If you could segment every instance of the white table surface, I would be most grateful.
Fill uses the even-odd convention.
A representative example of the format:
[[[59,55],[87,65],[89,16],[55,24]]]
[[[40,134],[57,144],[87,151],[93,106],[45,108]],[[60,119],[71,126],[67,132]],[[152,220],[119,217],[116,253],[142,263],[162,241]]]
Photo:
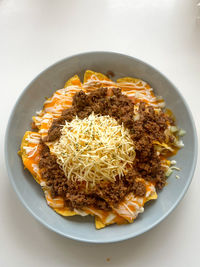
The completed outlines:
[[[160,267],[187,266],[196,267],[200,266],[200,196],[199,192],[200,184],[200,166],[197,167],[192,183],[187,193],[176,210],[154,229],[134,239],[119,243],[102,245],[98,245],[81,243],[64,238],[47,229],[33,218],[22,205],[18,199],[10,184],[5,167],[3,151],[5,130],[10,112],[17,98],[27,84],[41,71],[58,60],[73,54],[86,51],[104,50],[120,52],[137,57],[155,66],[176,84],[187,101],[193,113],[197,128],[198,135],[200,136],[200,22],[196,21],[198,0],[69,0],[0,0],[0,88],[2,97],[0,107],[0,158],[0,204],[0,266],[4,267],[15,266],[53,266],[92,266],[137,266]]]

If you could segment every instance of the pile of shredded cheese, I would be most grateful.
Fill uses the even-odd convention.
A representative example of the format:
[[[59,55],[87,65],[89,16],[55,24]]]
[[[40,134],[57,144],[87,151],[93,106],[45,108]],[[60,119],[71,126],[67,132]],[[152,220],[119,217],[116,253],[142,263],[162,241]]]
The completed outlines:
[[[53,144],[50,151],[57,157],[57,161],[63,170],[67,178],[73,180],[86,181],[86,184],[94,185],[101,181],[109,181],[114,182],[117,175],[121,176],[127,173],[127,167],[134,161],[135,153],[134,144],[127,129],[125,129],[123,125],[119,125],[115,119],[108,116],[102,116],[91,114],[90,116],[82,120],[77,117],[70,122],[66,121],[61,131],[61,138]]]

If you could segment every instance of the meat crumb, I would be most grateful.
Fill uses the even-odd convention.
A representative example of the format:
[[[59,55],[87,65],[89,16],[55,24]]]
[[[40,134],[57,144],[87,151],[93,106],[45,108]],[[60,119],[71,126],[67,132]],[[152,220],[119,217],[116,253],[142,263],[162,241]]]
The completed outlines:
[[[115,75],[113,71],[109,70],[108,70],[106,74],[107,77],[109,78],[113,78]]]

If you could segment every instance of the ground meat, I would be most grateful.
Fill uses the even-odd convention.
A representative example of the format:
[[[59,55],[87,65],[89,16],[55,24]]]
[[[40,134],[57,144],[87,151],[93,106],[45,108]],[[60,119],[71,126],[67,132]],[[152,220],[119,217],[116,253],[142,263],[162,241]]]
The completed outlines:
[[[162,166],[160,159],[154,148],[153,141],[165,142],[166,137],[164,133],[167,127],[167,123],[171,123],[171,119],[161,111],[157,114],[153,108],[142,102],[139,105],[139,118],[135,122],[134,103],[127,96],[122,94],[119,88],[108,89],[106,88],[101,88],[91,92],[90,94],[86,94],[82,91],[76,93],[73,99],[72,107],[63,111],[62,116],[58,119],[54,120],[47,136],[44,141],[55,141],[60,137],[62,125],[67,121],[72,121],[77,116],[82,119],[89,116],[93,111],[95,114],[108,115],[114,118],[121,124],[128,128],[135,145],[136,157],[128,174],[122,177],[116,177],[116,181],[97,184],[94,188],[89,188],[86,192],[84,183],[78,182],[74,183],[66,178],[63,172],[57,163],[55,156],[51,155],[48,147],[43,142],[43,148],[41,153],[41,157],[39,165],[42,175],[46,180],[51,192],[52,197],[59,196],[63,197],[67,205],[72,209],[77,208],[81,209],[85,206],[92,206],[104,210],[110,210],[112,206],[116,206],[128,193],[132,192],[137,196],[143,197],[146,193],[146,189],[143,183],[135,178],[142,178],[154,183],[157,189],[162,189],[166,182],[165,171]]]
[[[85,107],[86,106],[88,105],[88,98],[86,94],[81,90],[81,91],[76,93],[73,98],[73,106],[75,106],[78,112],[78,110],[83,110]]]
[[[144,196],[146,192],[146,188],[142,182],[138,181],[137,182],[136,176],[131,173],[130,173],[125,176],[121,177],[116,177],[116,181],[114,183],[108,182],[110,183],[105,183],[97,184],[94,190],[95,190],[96,194],[100,196],[113,206],[117,206],[119,202],[121,202],[128,193],[132,192],[137,196],[143,197]]]
[[[57,195],[62,195],[61,189],[65,190],[67,179],[64,174],[64,173],[60,168],[56,161],[56,157],[51,154],[48,147],[43,142],[42,146],[39,164],[40,171],[43,178],[46,180],[47,186],[49,186],[51,190],[51,194],[53,198],[54,197]]]
[[[32,131],[36,131],[37,132],[38,131],[38,127],[36,125],[34,121],[31,123],[31,127]]]
[[[88,190],[88,192],[85,192],[85,188],[84,190],[80,190],[80,188],[76,188],[79,190],[75,190],[69,186],[67,194],[65,196],[66,202],[68,207],[72,208],[70,209],[78,208],[76,209],[81,209],[84,207],[88,207],[92,206],[102,210],[108,211],[112,209],[111,208],[110,205],[95,192],[93,191],[95,190]]]
[[[112,78],[116,75],[115,74],[113,71],[109,70],[108,70],[106,74],[106,75],[108,78]]]

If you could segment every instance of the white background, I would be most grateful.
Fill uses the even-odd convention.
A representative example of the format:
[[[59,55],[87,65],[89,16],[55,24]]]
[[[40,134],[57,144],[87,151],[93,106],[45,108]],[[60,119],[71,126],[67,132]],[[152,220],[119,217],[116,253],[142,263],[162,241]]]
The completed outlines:
[[[66,239],[48,230],[33,218],[25,209],[19,201],[9,182],[5,167],[3,152],[5,128],[13,105],[25,86],[41,71],[58,60],[73,54],[86,51],[104,50],[120,52],[137,57],[153,65],[166,75],[178,87],[190,106],[196,123],[198,136],[200,132],[200,24],[197,20],[197,0],[62,0],[0,0],[0,90],[1,94],[0,113],[0,165],[1,174],[0,179],[0,266],[4,267],[15,266],[53,266],[92,266],[137,266],[160,267],[187,266],[196,267],[200,266],[200,166],[197,167],[192,183],[186,195],[174,212],[157,227],[145,234],[134,239],[119,243],[102,245],[86,244]],[[109,263],[106,258],[110,258]]]

